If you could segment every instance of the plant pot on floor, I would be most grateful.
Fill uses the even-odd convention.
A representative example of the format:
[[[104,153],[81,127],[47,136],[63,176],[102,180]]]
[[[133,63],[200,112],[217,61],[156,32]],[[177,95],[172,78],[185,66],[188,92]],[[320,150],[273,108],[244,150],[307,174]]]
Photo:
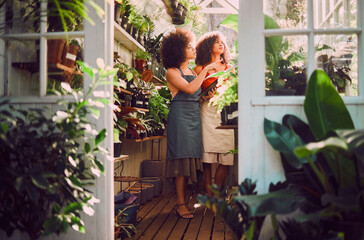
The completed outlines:
[[[141,177],[162,177],[163,175],[163,162],[159,160],[144,160],[141,164]]]

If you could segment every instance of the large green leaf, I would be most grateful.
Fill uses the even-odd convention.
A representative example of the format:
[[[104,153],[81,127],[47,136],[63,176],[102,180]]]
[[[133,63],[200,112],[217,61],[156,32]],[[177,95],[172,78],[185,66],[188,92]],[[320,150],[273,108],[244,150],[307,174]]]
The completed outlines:
[[[234,198],[234,201],[242,201],[248,204],[250,216],[265,216],[271,214],[287,214],[293,212],[305,204],[306,198],[300,194],[294,189],[283,189],[277,191],[265,194],[256,195],[238,196]]]
[[[294,153],[295,148],[302,145],[302,141],[300,137],[294,134],[291,130],[279,123],[266,119],[264,119],[264,132],[267,140],[272,146],[276,150],[280,152],[285,156],[288,163],[293,167],[297,169],[302,168],[302,163],[306,163],[306,159],[298,159]]]
[[[327,134],[329,130],[344,129],[354,129],[354,125],[349,113],[341,97],[325,72],[321,70],[315,70],[312,74],[308,83],[304,105],[305,113],[311,129],[317,140],[322,139]]]
[[[236,32],[238,32],[238,15],[236,14],[231,14],[220,23],[222,25],[228,27],[232,29]]]
[[[350,155],[349,151],[348,153],[349,148],[345,141],[343,139],[336,137],[331,137],[319,142],[312,142],[306,145],[301,147],[297,147],[294,151],[297,156],[302,158],[317,154],[324,151],[330,151],[334,153],[334,154],[338,154],[340,153],[346,155]]]

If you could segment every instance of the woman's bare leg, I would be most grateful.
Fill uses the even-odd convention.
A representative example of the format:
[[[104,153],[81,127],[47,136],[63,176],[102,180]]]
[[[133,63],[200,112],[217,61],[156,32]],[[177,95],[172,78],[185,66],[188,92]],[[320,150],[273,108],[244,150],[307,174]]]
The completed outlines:
[[[204,186],[206,193],[208,193],[211,197],[212,195],[212,194],[209,187],[212,183],[211,177],[212,178],[211,168],[212,164],[208,163],[203,163],[203,170],[204,182]]]
[[[180,216],[184,216],[186,218],[192,218],[193,216],[189,211],[189,210],[186,204],[185,198],[186,180],[185,176],[179,176],[175,178],[176,187],[177,199],[177,211]]]

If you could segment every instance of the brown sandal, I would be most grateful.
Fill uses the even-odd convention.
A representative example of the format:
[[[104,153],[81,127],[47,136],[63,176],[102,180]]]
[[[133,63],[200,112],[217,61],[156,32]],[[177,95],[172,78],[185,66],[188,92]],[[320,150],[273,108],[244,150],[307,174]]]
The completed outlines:
[[[186,219],[190,219],[194,218],[194,216],[191,212],[187,213],[181,215],[178,210],[178,207],[181,206],[185,205],[188,206],[185,204],[176,204],[174,208],[174,212],[181,218]]]

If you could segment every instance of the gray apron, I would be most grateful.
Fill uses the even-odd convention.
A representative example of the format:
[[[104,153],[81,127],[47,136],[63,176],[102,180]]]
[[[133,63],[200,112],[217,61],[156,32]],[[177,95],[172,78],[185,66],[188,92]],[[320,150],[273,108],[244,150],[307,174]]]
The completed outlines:
[[[191,95],[179,90],[178,92],[172,100],[169,112],[167,126],[167,160],[173,159],[190,158],[202,158],[202,142],[201,121],[199,109],[199,98],[198,94],[202,91],[200,87],[195,93]],[[180,68],[177,69],[181,72],[183,78],[187,81],[190,82],[196,78],[196,75],[184,75]]]

